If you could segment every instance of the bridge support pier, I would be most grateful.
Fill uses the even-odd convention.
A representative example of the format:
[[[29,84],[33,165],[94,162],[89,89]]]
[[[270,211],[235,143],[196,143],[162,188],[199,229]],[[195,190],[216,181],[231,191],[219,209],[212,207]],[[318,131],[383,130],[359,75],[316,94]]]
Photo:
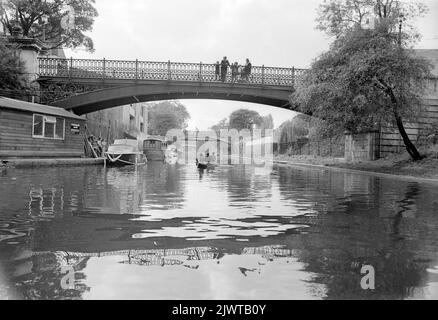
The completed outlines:
[[[19,34],[12,36],[8,37],[8,41],[16,51],[16,53],[19,57],[23,65],[23,69],[22,80],[24,82],[28,92],[23,92],[22,98],[34,102],[39,102],[39,96],[40,86],[37,80],[39,67],[38,58],[39,53],[42,51],[43,46],[41,42],[37,39],[24,37]]]
[[[375,161],[379,159],[380,155],[379,143],[380,137],[380,130],[370,130],[372,131],[355,134],[348,132],[345,133],[345,158],[347,162]]]

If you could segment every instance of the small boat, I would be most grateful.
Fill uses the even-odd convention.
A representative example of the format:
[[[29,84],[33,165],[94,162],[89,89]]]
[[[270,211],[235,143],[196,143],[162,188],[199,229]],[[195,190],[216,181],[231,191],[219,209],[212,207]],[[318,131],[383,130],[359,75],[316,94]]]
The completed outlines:
[[[144,153],[149,161],[161,161],[161,162],[165,161],[166,157],[166,151],[168,146],[166,141],[165,138],[159,137],[151,137],[147,139],[145,139],[143,145]]]
[[[198,163],[197,166],[198,169],[201,170],[211,170],[216,168],[217,166],[217,165],[209,163],[205,164],[207,163]]]
[[[212,156],[208,155],[205,157],[201,154],[202,155],[198,158],[200,159],[196,159],[196,164],[197,168],[201,170],[212,169],[216,168],[216,166],[214,163],[216,160],[215,156]]]
[[[139,151],[138,144],[138,140],[128,139],[121,140],[115,140],[114,144],[110,145],[107,152],[105,152],[105,156],[110,165],[126,166],[127,165],[143,165],[147,163],[147,158],[143,153]]]

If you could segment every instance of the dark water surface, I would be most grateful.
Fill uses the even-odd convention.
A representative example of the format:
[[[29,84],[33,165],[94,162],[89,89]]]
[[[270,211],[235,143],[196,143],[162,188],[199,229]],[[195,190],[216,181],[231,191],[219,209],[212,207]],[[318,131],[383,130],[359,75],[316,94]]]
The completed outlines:
[[[109,168],[95,167],[0,170],[0,299],[308,299],[425,299],[438,298],[438,186],[316,169],[293,167],[258,168],[238,166],[220,168],[202,175],[192,166],[173,166],[162,164],[150,164],[140,168]],[[376,289],[365,291],[360,286],[362,265],[374,266],[376,274]]]

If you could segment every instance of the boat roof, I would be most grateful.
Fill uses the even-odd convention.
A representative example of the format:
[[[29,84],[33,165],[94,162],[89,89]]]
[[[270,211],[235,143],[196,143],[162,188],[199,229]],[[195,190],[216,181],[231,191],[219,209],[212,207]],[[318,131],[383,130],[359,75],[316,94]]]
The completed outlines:
[[[144,140],[145,141],[154,141],[167,142],[167,139],[163,137],[149,137]]]
[[[114,144],[111,144],[108,148],[108,152],[106,153],[113,154],[139,154],[141,153],[138,148],[138,142],[137,140],[127,139],[118,139],[114,141]]]
[[[12,99],[4,97],[0,97],[0,108],[3,108],[29,112],[61,117],[85,121],[86,119],[84,117],[78,116],[62,108],[33,103],[28,102],[19,100]]]
[[[122,145],[126,145],[134,147],[137,147],[138,145],[138,141],[133,139],[116,139],[112,145],[116,145],[120,146]]]

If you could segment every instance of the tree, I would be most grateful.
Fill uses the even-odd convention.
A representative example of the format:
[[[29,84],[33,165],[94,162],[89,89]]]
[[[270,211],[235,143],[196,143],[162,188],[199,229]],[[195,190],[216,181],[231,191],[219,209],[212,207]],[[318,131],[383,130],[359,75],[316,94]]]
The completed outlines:
[[[0,89],[7,90],[18,90],[23,89],[23,85],[21,81],[22,69],[22,63],[19,58],[12,49],[8,47],[4,40],[0,39]]]
[[[405,36],[409,36],[411,40],[418,38],[419,36],[411,22],[415,18],[423,15],[427,13],[428,9],[426,5],[419,1],[403,2],[395,0],[327,0],[318,8],[317,28],[331,36],[339,37],[355,29],[359,26],[371,28],[375,25],[385,26],[388,32],[397,32],[398,23],[401,16],[405,17]]]
[[[259,113],[256,112],[251,110],[243,109],[241,109],[234,112],[230,115],[230,123],[229,125],[230,129],[237,129],[238,131],[246,129],[253,131],[253,126],[260,127],[263,121],[262,118]]]
[[[0,3],[0,21],[5,29],[11,34],[17,27],[21,29],[25,37],[37,38],[49,45],[49,49],[64,47],[76,48],[83,45],[88,51],[94,51],[94,45],[92,39],[84,34],[92,29],[94,20],[98,15],[97,11],[94,7],[95,0],[5,0]]]
[[[158,114],[156,115],[154,120],[157,125],[152,128],[150,134],[154,135],[165,136],[171,130],[176,128],[180,129],[179,125],[180,125],[176,115],[174,114],[168,113],[164,113],[162,114]]]
[[[281,125],[279,129],[280,135],[280,143],[284,144],[285,143],[289,143],[298,141],[299,139],[308,138],[311,119],[308,115],[299,114],[291,120],[285,122]]]
[[[414,120],[420,109],[421,99],[431,67],[427,61],[416,56],[404,47],[415,39],[410,32],[395,34],[396,24],[395,14],[403,11],[402,5],[392,1],[386,1],[387,6],[378,1],[354,1],[355,4],[375,2],[377,15],[375,29],[365,29],[357,22],[349,27],[335,28],[339,20],[328,14],[320,16],[319,20],[324,21],[335,30],[340,30],[329,51],[321,55],[312,65],[311,69],[306,75],[303,83],[294,94],[292,99],[302,111],[323,119],[332,131],[347,130],[355,133],[371,129],[380,125],[389,126],[396,124],[408,152],[413,160],[420,160],[422,157],[410,139],[404,127],[404,120]],[[346,4],[352,1],[331,1],[332,4]]]
[[[148,121],[148,133],[154,135],[158,135],[165,136],[169,129],[186,129],[188,124],[188,120],[190,119],[190,115],[187,111],[186,107],[179,102],[169,101],[164,101],[162,102],[156,103],[149,106]]]
[[[211,127],[210,129],[216,132],[220,132],[222,130],[227,130],[229,127],[229,123],[228,118],[224,118],[217,124]]]
[[[261,130],[265,130],[274,129],[274,122],[273,118],[271,114],[268,115],[263,117],[262,116],[260,128]]]

